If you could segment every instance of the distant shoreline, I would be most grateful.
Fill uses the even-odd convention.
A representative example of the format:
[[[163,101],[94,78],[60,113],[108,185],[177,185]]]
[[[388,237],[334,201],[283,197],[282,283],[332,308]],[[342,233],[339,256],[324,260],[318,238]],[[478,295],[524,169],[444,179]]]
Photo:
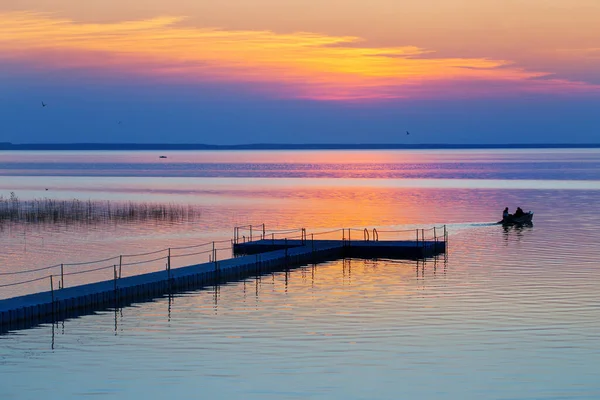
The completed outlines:
[[[150,143],[146,144],[132,143],[75,143],[53,144],[44,143],[36,144],[16,144],[4,142],[0,144],[0,150],[104,150],[108,151],[123,150],[242,150],[413,150],[460,149],[589,149],[600,148],[600,144],[479,144],[356,144],[249,144],[227,145]]]

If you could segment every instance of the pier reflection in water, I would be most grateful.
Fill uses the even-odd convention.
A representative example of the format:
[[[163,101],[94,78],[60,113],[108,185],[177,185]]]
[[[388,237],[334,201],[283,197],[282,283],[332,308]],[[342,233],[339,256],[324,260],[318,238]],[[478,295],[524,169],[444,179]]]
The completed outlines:
[[[321,264],[315,264],[287,269],[283,271],[259,275],[237,282],[215,285],[188,292],[167,294],[158,298],[149,299],[148,302],[127,304],[88,314],[84,312],[77,316],[65,318],[53,323],[41,324],[38,329],[50,328],[50,350],[60,350],[60,336],[69,335],[69,325],[77,324],[83,319],[98,317],[103,321],[100,325],[104,325],[108,317],[112,317],[114,324],[113,332],[115,336],[128,333],[124,331],[129,325],[126,317],[132,310],[149,304],[157,324],[176,322],[181,313],[190,308],[187,300],[200,296],[207,302],[201,312],[204,316],[208,313],[215,316],[219,316],[219,306],[223,286],[227,289],[227,296],[237,299],[238,304],[231,304],[229,298],[222,312],[229,313],[234,308],[246,309],[253,301],[257,310],[262,301],[261,296],[271,297],[275,294],[288,294],[290,290],[315,291],[319,287],[326,286],[336,281],[340,290],[353,285],[361,285],[373,279],[365,279],[369,274],[380,274],[382,269],[398,269],[394,273],[397,279],[411,280],[410,270],[414,272],[415,290],[425,290],[426,280],[445,276],[448,268],[448,257],[445,253],[428,259],[412,260],[392,260],[388,259],[374,260],[348,258]],[[102,331],[108,334],[105,325]]]

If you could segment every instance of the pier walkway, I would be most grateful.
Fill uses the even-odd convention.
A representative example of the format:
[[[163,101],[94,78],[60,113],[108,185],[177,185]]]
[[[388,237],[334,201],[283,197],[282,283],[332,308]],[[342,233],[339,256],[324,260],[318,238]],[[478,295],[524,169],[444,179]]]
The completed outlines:
[[[218,260],[213,249],[211,262],[169,269],[170,259],[165,270],[121,278],[118,265],[114,265],[114,279],[58,289],[52,288],[52,276],[49,276],[52,290],[44,292],[0,300],[0,333],[11,330],[27,328],[45,322],[51,322],[108,308],[117,307],[184,290],[190,290],[243,279],[250,277],[303,265],[314,264],[344,258],[422,259],[446,252],[447,232],[445,227],[399,231],[388,231],[345,229],[307,234],[306,229],[266,232],[264,224],[259,226],[235,227],[231,246],[233,258]],[[379,233],[396,233],[413,235],[414,240],[379,240]],[[341,234],[341,240],[329,238]],[[322,235],[326,239],[314,239]]]

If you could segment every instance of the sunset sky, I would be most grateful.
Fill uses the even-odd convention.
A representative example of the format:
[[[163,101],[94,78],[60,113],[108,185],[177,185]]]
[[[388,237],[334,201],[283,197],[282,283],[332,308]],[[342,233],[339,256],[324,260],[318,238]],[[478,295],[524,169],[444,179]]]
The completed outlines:
[[[600,143],[600,2],[596,0],[423,0],[419,1],[387,0],[228,0],[130,0],[20,0],[16,2],[0,2],[0,140],[16,143],[95,142],[209,143],[214,144],[255,143]]]

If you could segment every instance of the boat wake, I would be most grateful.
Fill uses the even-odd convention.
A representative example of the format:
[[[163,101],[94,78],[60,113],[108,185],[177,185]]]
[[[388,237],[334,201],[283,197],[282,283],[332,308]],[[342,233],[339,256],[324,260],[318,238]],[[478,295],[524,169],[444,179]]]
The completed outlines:
[[[476,228],[481,228],[495,226],[499,225],[497,221],[487,221],[485,222],[475,222],[453,223],[449,223],[445,224],[448,230],[453,232]],[[392,225],[384,227],[378,227],[377,230],[382,229],[405,230],[409,230],[420,229],[429,226],[433,226],[440,227],[444,225],[443,223],[438,223],[434,224],[421,224],[417,225],[413,224],[409,225]]]
[[[499,225],[497,221],[487,221],[485,222],[476,222],[454,223],[446,224],[447,229],[450,233],[454,233],[462,231],[480,228],[492,227],[496,227]]]
[[[480,227],[493,226],[498,225],[498,222],[496,221],[494,222],[478,222],[470,223],[454,224],[450,224],[446,226],[453,226],[472,227]]]

